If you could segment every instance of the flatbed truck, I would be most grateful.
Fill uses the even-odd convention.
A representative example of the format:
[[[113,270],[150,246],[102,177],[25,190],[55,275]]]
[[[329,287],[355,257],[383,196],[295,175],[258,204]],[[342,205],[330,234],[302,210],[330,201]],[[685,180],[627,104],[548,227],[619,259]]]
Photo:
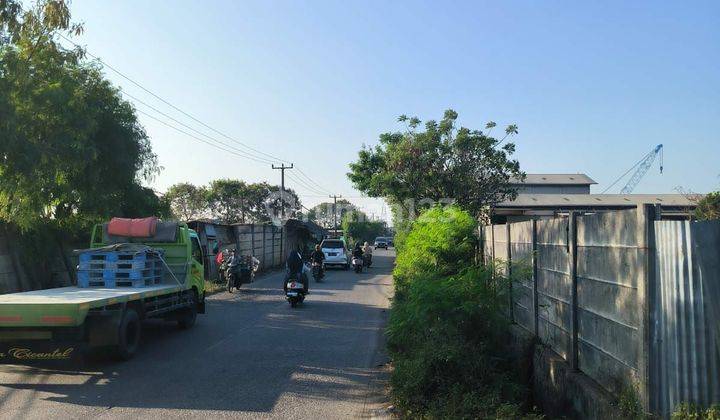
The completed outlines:
[[[109,349],[118,359],[127,360],[134,356],[139,348],[143,320],[153,318],[176,321],[181,330],[194,326],[197,313],[205,313],[202,253],[197,234],[184,223],[164,222],[164,238],[113,238],[107,232],[107,225],[96,225],[92,231],[91,249],[102,248],[120,241],[143,244],[155,249],[162,249],[165,271],[162,283],[145,287],[119,287],[111,288],[97,287],[81,288],[73,286],[0,295],[0,363],[14,363],[32,360],[68,359],[84,353],[87,349],[98,348]]]

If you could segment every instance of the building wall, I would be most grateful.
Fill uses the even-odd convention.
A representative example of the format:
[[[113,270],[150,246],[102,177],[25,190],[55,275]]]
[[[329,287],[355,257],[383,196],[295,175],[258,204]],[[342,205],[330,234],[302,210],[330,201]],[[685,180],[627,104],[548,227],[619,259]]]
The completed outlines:
[[[590,185],[521,185],[523,184],[517,186],[517,190],[519,194],[590,194]]]

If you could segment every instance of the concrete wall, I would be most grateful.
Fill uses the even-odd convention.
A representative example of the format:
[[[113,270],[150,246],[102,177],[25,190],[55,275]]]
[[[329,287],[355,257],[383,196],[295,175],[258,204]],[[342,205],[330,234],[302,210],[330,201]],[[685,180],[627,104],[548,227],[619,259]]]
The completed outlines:
[[[538,327],[538,338],[564,359],[568,360],[571,348],[571,342],[572,298],[568,246],[568,219],[548,219],[537,221],[536,226],[537,271]]]
[[[510,237],[510,254],[512,256],[511,277],[512,320],[530,332],[535,332],[535,311],[533,275],[534,241],[534,222],[529,221],[511,225],[513,229],[509,229]]]
[[[610,392],[618,394],[628,387],[640,382],[640,360],[643,355],[642,342],[643,302],[645,297],[640,295],[640,284],[645,280],[647,268],[645,262],[647,251],[643,246],[640,223],[637,210],[625,210],[577,217],[576,260],[577,297],[578,367]]]
[[[483,250],[486,255],[496,255],[496,261],[511,278],[511,319],[516,325],[514,336],[523,343],[528,335],[541,344],[535,349],[533,373],[537,401],[549,414],[601,418],[615,415],[603,408],[622,396],[633,395],[646,412],[667,418],[679,403],[687,402],[708,405],[720,402],[720,283],[720,222],[659,221],[662,208],[644,205],[632,210],[622,210],[585,215],[570,212],[569,217],[492,226],[483,228]],[[527,270],[528,255],[532,269]]]
[[[546,219],[488,227],[483,230],[483,252],[506,262],[512,285],[511,293],[512,321],[539,341],[544,349],[553,354],[541,366],[557,370],[557,360],[561,360],[568,372],[580,373],[611,398],[629,390],[634,393],[645,408],[649,409],[648,385],[649,381],[648,362],[649,352],[648,329],[649,321],[646,290],[649,276],[648,227],[652,225],[651,207],[578,216],[575,212],[566,218]],[[545,389],[548,401],[566,396],[553,394],[556,385]],[[538,371],[534,373],[540,377],[552,376],[550,372]]]

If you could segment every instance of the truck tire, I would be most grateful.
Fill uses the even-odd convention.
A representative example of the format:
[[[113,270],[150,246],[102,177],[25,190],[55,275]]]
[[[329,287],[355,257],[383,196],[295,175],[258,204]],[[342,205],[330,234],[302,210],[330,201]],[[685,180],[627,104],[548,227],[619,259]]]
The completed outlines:
[[[177,322],[180,329],[188,329],[192,327],[195,323],[197,317],[198,299],[197,294],[194,289],[190,292],[192,295],[192,303],[189,307],[179,310]]]
[[[140,318],[136,310],[133,308],[128,307],[125,311],[118,330],[119,335],[118,344],[116,347],[116,355],[121,360],[130,360],[135,354],[139,347],[141,335],[141,325]]]

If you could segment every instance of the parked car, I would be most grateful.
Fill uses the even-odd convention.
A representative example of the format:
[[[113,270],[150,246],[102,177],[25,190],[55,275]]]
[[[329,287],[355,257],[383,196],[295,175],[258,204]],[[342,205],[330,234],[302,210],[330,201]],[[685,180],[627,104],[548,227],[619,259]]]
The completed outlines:
[[[342,267],[344,270],[349,268],[349,253],[343,239],[326,239],[321,242],[320,247],[325,256],[324,266],[329,267]]]
[[[388,247],[387,239],[383,237],[377,237],[375,240],[374,244],[374,248],[376,249],[381,248],[387,249]]]

